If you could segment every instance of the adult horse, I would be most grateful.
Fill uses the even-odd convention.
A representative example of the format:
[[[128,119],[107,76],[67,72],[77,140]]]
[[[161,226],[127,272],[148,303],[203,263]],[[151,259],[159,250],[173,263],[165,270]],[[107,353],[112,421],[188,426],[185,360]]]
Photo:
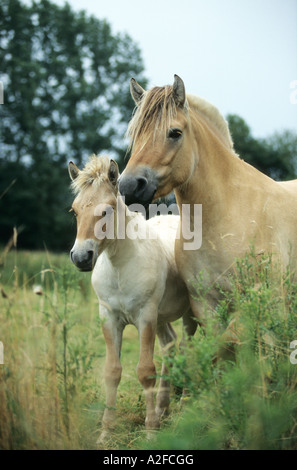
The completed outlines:
[[[146,92],[133,78],[131,82],[131,93],[137,107],[128,128],[132,150],[131,157],[120,179],[119,188],[127,203],[135,202],[148,204],[153,200],[166,195],[174,190],[182,221],[184,216],[183,205],[189,205],[191,223],[194,227],[195,205],[202,204],[202,243],[199,250],[186,250],[182,229],[175,248],[178,269],[188,288],[192,310],[200,322],[204,324],[203,309],[197,297],[193,281],[200,272],[204,272],[206,299],[210,307],[216,307],[221,290],[229,287],[228,276],[236,258],[244,256],[253,242],[256,254],[268,252],[274,253],[285,268],[291,262],[295,269],[297,238],[297,181],[279,184],[239,158],[235,152],[227,123],[216,107],[204,100],[192,95],[186,95],[183,81],[175,74],[173,86],[156,87]]]
[[[114,424],[116,397],[122,369],[120,360],[123,330],[127,324],[134,324],[139,331],[140,349],[139,360],[137,368],[138,378],[144,389],[146,401],[146,429],[154,429],[159,427],[160,417],[169,407],[169,384],[165,377],[161,377],[155,408],[154,403],[154,389],[156,381],[156,371],[153,358],[156,334],[163,350],[168,353],[177,338],[170,322],[182,317],[185,335],[192,335],[198,323],[193,319],[189,304],[186,286],[179,276],[175,262],[174,249],[175,239],[179,216],[164,215],[147,220],[139,213],[131,212],[124,204],[118,193],[118,165],[106,156],[98,157],[94,155],[89,160],[83,170],[79,170],[74,163],[69,162],[69,173],[72,180],[72,187],[76,196],[72,207],[77,219],[77,237],[71,252],[71,260],[82,271],[93,271],[92,283],[99,300],[99,310],[106,346],[105,380],[106,388],[106,407],[103,417],[103,430],[100,440],[105,437],[107,428]],[[166,366],[164,361],[161,375],[166,375]],[[139,237],[135,232],[136,227]]]

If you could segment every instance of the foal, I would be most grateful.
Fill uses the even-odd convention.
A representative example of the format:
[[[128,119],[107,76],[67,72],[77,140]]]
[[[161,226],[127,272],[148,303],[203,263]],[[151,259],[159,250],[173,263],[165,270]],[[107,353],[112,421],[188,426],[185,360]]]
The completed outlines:
[[[99,300],[99,310],[106,346],[105,383],[106,387],[106,406],[103,417],[103,429],[110,427],[115,419],[116,396],[122,370],[120,356],[123,330],[127,324],[134,324],[139,331],[140,349],[139,362],[137,366],[138,378],[144,389],[146,401],[146,429],[157,429],[160,424],[160,417],[169,407],[169,383],[161,377],[155,408],[154,403],[154,393],[156,371],[153,357],[156,334],[163,350],[173,347],[176,337],[175,332],[169,323],[183,316],[184,330],[187,335],[194,334],[197,323],[192,317],[186,288],[177,271],[174,255],[175,236],[180,217],[171,215],[154,217],[146,221],[142,215],[129,210],[117,192],[118,168],[116,163],[105,156],[98,157],[93,155],[81,172],[71,161],[69,165],[69,173],[72,180],[72,187],[76,195],[72,208],[77,218],[77,237],[71,252],[71,261],[82,271],[93,271],[92,284]],[[119,237],[116,228],[119,224],[120,213],[124,215],[124,236]],[[135,238],[135,226],[143,236]],[[166,368],[163,362],[161,375],[165,374]],[[103,430],[102,439],[107,432]]]

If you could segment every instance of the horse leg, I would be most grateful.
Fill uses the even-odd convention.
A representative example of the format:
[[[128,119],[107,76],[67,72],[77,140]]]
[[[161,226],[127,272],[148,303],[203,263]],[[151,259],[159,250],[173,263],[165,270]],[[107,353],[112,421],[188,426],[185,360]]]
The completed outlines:
[[[190,309],[183,315],[182,319],[183,323],[182,338],[179,346],[181,355],[182,354],[184,354],[184,350],[187,345],[189,342],[189,340],[195,333],[199,324],[199,320],[195,317],[194,316],[191,309]],[[181,396],[181,403],[185,400],[188,395],[188,391],[185,387],[181,388],[177,388],[176,393]]]
[[[140,351],[139,362],[137,366],[137,372],[138,378],[144,390],[146,403],[146,414],[145,425],[147,430],[160,428],[160,421],[155,411],[154,400],[154,389],[156,381],[156,369],[153,360],[154,349],[156,330],[156,322],[143,318],[138,328],[140,340]]]
[[[123,327],[109,319],[103,322],[102,328],[105,340],[106,346],[105,375],[106,401],[106,407],[103,414],[102,425],[103,430],[97,442],[99,443],[103,441],[108,434],[108,430],[114,425],[116,410],[115,412],[116,402],[117,390],[121,377],[122,368],[120,360],[120,356],[122,340]]]
[[[219,359],[223,359],[234,360],[235,356],[235,346],[240,343],[240,336],[242,333],[242,326],[238,318],[233,318],[228,325],[224,332],[220,335],[218,343],[218,348],[217,353],[212,363],[216,363]]]
[[[238,344],[240,336],[241,328],[240,322],[238,318],[233,318],[230,322],[226,329],[222,332],[220,324],[215,327],[214,332],[217,336],[218,340],[218,346],[217,350],[214,355],[213,363],[215,363],[220,359],[229,359],[234,358],[234,348],[236,344]],[[198,324],[204,329],[207,322],[204,311],[205,311],[205,305],[202,303],[190,297],[190,302],[193,313],[196,319],[196,324]],[[221,297],[217,296],[215,299],[212,297],[207,299],[207,305],[209,309],[214,311]]]
[[[161,375],[156,402],[156,413],[159,418],[164,414],[168,413],[170,398],[169,399],[170,391],[170,384],[168,380],[164,378],[168,373],[168,369],[166,364],[164,360],[164,355],[171,357],[170,356],[175,345],[177,337],[175,332],[170,323],[166,323],[157,326],[157,333],[159,340],[160,345],[162,349],[163,360],[162,364]]]
[[[199,320],[196,318],[194,316],[191,309],[190,308],[182,318],[183,324],[183,328],[182,339],[180,345],[181,350],[186,344],[191,337],[194,336],[195,333],[199,324]]]

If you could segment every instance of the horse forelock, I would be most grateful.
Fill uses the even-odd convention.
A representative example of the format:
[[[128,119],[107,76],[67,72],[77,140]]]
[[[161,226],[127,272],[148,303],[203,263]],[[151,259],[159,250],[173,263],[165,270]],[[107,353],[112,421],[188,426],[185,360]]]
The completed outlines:
[[[177,108],[174,99],[172,86],[168,85],[164,87],[154,87],[145,93],[134,114],[128,126],[127,135],[130,139],[130,147],[138,139],[155,139],[156,132],[163,132],[165,137],[168,128],[172,120],[176,116]]]
[[[140,139],[144,140],[143,145],[152,138],[154,142],[157,131],[163,133],[165,138],[172,121],[176,117],[177,111],[177,106],[174,99],[173,91],[173,87],[168,85],[164,87],[155,87],[145,92],[143,97],[134,114],[129,124],[127,131],[127,135],[130,140],[130,148],[135,141]],[[185,110],[191,109],[195,112],[197,112],[209,121],[229,148],[233,148],[233,142],[230,133],[228,123],[216,107],[204,99],[193,95],[187,95],[187,106]]]
[[[97,155],[93,154],[88,160],[84,168],[79,173],[75,180],[73,180],[71,186],[73,191],[76,195],[81,192],[85,190],[89,187],[94,184],[99,185],[104,181],[108,181],[108,172],[110,165],[110,161],[108,156],[103,155],[98,157]]]

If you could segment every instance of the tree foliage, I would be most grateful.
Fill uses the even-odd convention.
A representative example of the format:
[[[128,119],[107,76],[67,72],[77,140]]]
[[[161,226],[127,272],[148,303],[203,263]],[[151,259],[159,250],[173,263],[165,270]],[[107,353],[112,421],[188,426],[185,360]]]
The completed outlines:
[[[290,131],[285,131],[276,133],[270,137],[265,139],[255,139],[252,135],[250,128],[240,116],[236,115],[228,115],[227,117],[232,137],[234,141],[234,146],[240,157],[267,175],[277,180],[288,180],[296,178],[297,170],[297,133]]]
[[[51,248],[60,248],[69,243],[69,220],[65,211],[70,197],[68,188],[67,161],[72,160],[79,164],[90,154],[107,151],[113,155],[122,167],[126,148],[123,138],[133,107],[129,91],[129,80],[134,74],[143,81],[143,64],[139,48],[127,34],[113,34],[109,22],[87,15],[84,11],[74,12],[67,3],[62,8],[47,0],[35,1],[28,7],[19,0],[2,0],[0,7],[0,54],[2,69],[0,78],[4,86],[4,105],[0,106],[1,129],[0,133],[1,155],[0,196],[15,178],[15,185],[0,199],[1,215],[1,241],[5,242],[14,226],[22,225],[24,229],[20,239],[21,244],[32,247],[43,246],[44,241]]]
[[[20,228],[19,245],[24,247],[60,249],[69,248],[74,239],[75,224],[67,213],[71,200],[67,167],[68,160],[73,160],[80,166],[89,154],[107,152],[117,160],[123,170],[126,145],[123,137],[134,106],[129,91],[129,80],[134,75],[145,86],[146,82],[143,72],[143,63],[139,48],[127,34],[114,34],[108,21],[89,16],[84,11],[74,12],[67,3],[62,8],[47,0],[33,1],[29,7],[18,0],[2,0],[0,7],[0,59],[2,64],[0,78],[4,86],[4,104],[0,106],[0,214],[0,243],[6,243],[10,237],[14,227]],[[288,132],[277,134],[267,140],[253,138],[249,128],[242,118],[231,114],[228,119],[235,144],[235,148],[241,157],[275,179],[289,179],[296,176],[296,134]]]

